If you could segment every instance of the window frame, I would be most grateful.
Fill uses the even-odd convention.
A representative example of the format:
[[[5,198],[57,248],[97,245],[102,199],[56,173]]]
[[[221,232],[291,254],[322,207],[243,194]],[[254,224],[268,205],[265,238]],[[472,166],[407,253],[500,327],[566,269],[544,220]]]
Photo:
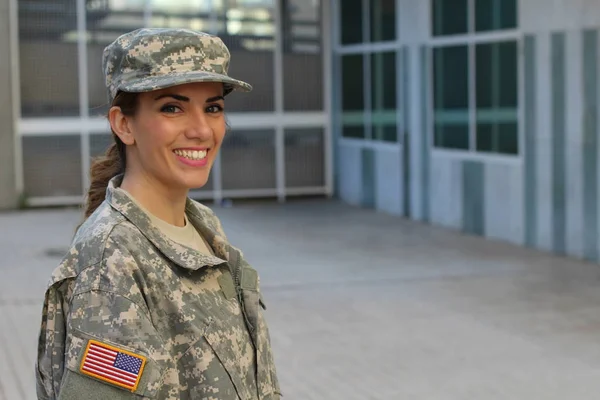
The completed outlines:
[[[335,137],[343,143],[360,145],[375,148],[395,148],[403,144],[404,125],[405,119],[402,94],[404,90],[401,70],[403,63],[403,54],[402,50],[405,43],[401,41],[400,20],[401,22],[400,0],[395,0],[395,40],[371,41],[371,20],[369,0],[362,0],[361,6],[362,14],[362,31],[363,41],[359,43],[343,44],[341,38],[341,27],[343,22],[341,16],[341,0],[333,0],[334,15],[332,27],[333,32],[334,84],[334,101],[332,118],[334,122]],[[389,141],[375,138],[373,126],[373,100],[371,83],[372,77],[371,56],[383,53],[394,53],[396,63],[395,68],[397,72],[395,88],[396,102],[395,112],[396,120],[396,141]],[[343,136],[343,115],[344,111],[342,107],[343,88],[342,73],[342,57],[350,55],[359,55],[363,57],[363,109],[364,137],[360,138]]]
[[[429,37],[427,49],[428,66],[427,71],[429,84],[427,93],[429,122],[427,129],[429,136],[429,146],[433,154],[444,154],[461,158],[480,159],[500,159],[521,161],[524,153],[523,126],[524,117],[523,112],[523,71],[524,67],[522,51],[523,45],[523,34],[520,29],[518,7],[517,8],[517,28],[483,31],[475,31],[475,0],[468,0],[468,32],[464,34],[444,35],[434,35],[433,28],[433,4],[435,0],[428,0],[429,25],[428,30]],[[477,64],[475,49],[477,45],[501,43],[502,42],[512,42],[516,43],[517,93],[516,119],[517,129],[517,144],[518,148],[515,154],[502,153],[495,151],[477,151],[477,96],[476,92]],[[435,87],[433,83],[435,74],[434,57],[434,50],[436,49],[450,46],[467,46],[468,58],[467,63],[469,70],[468,85],[469,143],[468,149],[455,149],[435,146]]]

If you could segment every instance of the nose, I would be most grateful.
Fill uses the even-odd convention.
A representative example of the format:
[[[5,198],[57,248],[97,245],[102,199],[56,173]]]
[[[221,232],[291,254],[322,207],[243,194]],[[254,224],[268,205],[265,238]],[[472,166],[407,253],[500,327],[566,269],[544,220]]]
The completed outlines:
[[[199,139],[203,141],[209,140],[213,134],[213,130],[206,115],[203,110],[196,110],[190,113],[189,123],[186,127],[185,134],[187,138],[192,139]]]

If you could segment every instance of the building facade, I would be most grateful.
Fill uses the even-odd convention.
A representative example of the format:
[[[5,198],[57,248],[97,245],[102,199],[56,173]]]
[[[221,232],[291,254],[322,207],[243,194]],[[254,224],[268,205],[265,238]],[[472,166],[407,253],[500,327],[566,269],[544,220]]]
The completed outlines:
[[[80,204],[89,181],[89,168],[92,157],[102,154],[112,139],[105,116],[108,106],[101,68],[101,56],[104,48],[121,34],[142,27],[186,27],[219,35],[227,43],[232,55],[230,74],[253,84],[256,89],[250,94],[237,93],[227,98],[228,121],[232,129],[227,135],[209,183],[191,194],[197,199],[219,201],[224,198],[247,197],[273,197],[283,200],[290,195],[332,194],[331,133],[323,87],[324,55],[320,2],[300,0],[177,0],[8,0],[15,22],[12,29],[13,73],[17,84],[13,89],[13,104],[17,109],[14,147],[15,189],[30,206]]]
[[[0,48],[12,55],[10,66],[0,61],[0,83],[11,82],[11,97],[0,93],[0,101],[13,104],[0,111],[13,116],[12,123],[1,122],[0,140],[3,164],[0,173],[5,205],[23,198],[31,205],[81,203],[91,156],[99,154],[111,138],[103,114],[107,108],[99,61],[101,49],[119,34],[141,26],[184,26],[220,34],[232,50],[232,74],[255,84],[254,94],[231,97],[228,106],[232,129],[208,186],[193,193],[199,199],[264,196],[281,199],[304,194],[336,195],[347,203],[474,234],[598,262],[600,251],[600,220],[598,182],[600,175],[598,127],[600,3],[595,0],[217,0],[171,2],[162,0],[0,0],[0,12],[8,8],[11,40],[0,39]]]
[[[337,0],[333,23],[334,76],[338,76],[333,97],[334,132],[339,134],[336,141],[336,191],[345,201],[413,219],[552,252],[598,261],[600,242],[599,227],[598,160],[598,34],[600,26],[600,3],[592,0],[456,0],[369,0]]]

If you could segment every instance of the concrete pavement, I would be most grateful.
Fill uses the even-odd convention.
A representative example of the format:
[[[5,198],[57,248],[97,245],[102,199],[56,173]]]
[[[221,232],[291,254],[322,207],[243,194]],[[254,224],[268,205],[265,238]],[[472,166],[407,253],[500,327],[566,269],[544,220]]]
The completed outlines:
[[[304,201],[285,204],[248,203],[228,209],[215,208],[232,243],[243,249],[247,258],[260,272],[280,380],[286,399],[318,400],[357,399],[590,399],[600,392],[600,266],[538,253],[503,243],[487,241],[332,202]],[[0,214],[0,400],[34,400],[33,365],[42,294],[45,283],[68,243],[80,216],[76,210],[46,210]]]

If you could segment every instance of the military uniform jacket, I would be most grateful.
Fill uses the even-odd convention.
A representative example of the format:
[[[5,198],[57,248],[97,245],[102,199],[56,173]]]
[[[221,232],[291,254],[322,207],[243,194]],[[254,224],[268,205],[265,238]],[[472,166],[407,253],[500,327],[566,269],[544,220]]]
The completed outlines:
[[[281,397],[271,350],[269,334],[263,315],[265,304],[260,292],[258,274],[244,259],[242,253],[227,242],[219,221],[209,208],[188,199],[186,206],[187,217],[213,248],[214,256],[203,254],[170,240],[151,224],[149,218],[118,186],[121,178],[114,178],[109,185],[105,202],[79,228],[70,250],[53,274],[45,295],[36,366],[38,399],[111,399],[148,399],[275,400]]]

